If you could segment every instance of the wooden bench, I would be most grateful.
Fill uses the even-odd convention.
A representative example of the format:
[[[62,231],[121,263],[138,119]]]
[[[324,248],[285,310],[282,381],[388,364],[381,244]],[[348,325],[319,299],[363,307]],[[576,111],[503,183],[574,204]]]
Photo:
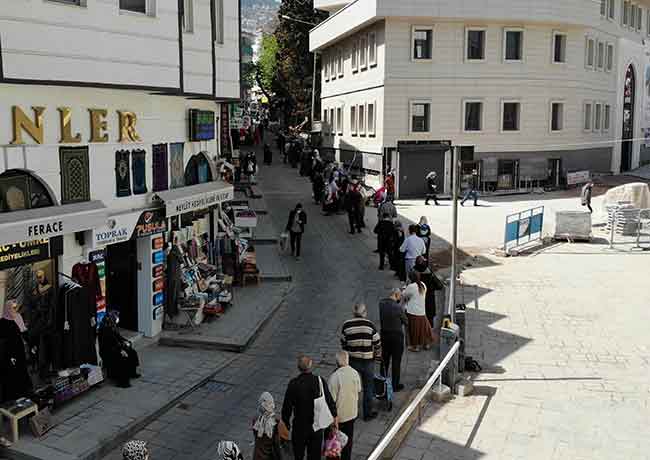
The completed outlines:
[[[16,402],[13,402],[0,407],[0,414],[9,420],[11,426],[12,436],[12,441],[14,444],[18,442],[19,438],[19,421],[24,418],[31,415],[36,415],[39,413],[37,404],[31,401],[25,408],[15,408]]]

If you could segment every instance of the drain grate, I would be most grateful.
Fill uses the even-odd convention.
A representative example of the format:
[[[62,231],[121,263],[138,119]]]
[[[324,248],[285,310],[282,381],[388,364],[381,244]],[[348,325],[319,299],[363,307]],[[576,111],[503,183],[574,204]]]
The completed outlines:
[[[212,380],[210,380],[204,384],[202,388],[204,390],[211,393],[227,393],[231,391],[234,385],[223,382]]]

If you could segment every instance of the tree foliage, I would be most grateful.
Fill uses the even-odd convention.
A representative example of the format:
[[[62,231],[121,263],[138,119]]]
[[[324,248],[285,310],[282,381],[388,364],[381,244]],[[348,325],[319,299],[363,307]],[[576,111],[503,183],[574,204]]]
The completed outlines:
[[[278,57],[278,43],[276,37],[271,34],[265,34],[262,38],[258,60],[256,64],[256,79],[260,88],[268,95],[277,93],[276,81],[278,69],[277,61]]]

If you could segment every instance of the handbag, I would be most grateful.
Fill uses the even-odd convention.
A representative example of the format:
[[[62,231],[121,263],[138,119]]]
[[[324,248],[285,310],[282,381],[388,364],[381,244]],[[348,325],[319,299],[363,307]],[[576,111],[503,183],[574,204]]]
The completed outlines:
[[[285,441],[289,441],[290,439],[290,434],[289,430],[284,422],[285,421],[280,420],[278,424],[278,435],[280,439],[281,440]]]
[[[343,448],[337,435],[337,430],[331,430],[330,434],[324,442],[323,449],[323,456],[326,458],[339,459]]]
[[[313,428],[314,432],[327,428],[334,422],[334,418],[332,415],[326,400],[322,381],[322,377],[318,377],[320,393],[318,397],[314,399],[314,415]]]

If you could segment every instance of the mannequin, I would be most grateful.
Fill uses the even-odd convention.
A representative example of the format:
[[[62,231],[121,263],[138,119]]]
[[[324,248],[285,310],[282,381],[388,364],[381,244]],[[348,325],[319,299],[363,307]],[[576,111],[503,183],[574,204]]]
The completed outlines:
[[[27,362],[22,335],[26,330],[22,317],[18,312],[18,302],[14,299],[9,299],[5,303],[2,319],[0,319],[0,402],[10,401],[25,396],[29,396],[33,388],[32,382],[27,369]]]
[[[50,370],[50,366],[54,361],[54,351],[56,348],[55,340],[56,330],[54,296],[54,290],[52,286],[49,282],[43,270],[37,270],[36,275],[37,285],[33,293],[34,303],[32,317],[28,334],[30,349],[37,363],[39,374],[42,378],[46,377]]]
[[[171,247],[167,257],[166,277],[168,285],[168,292],[166,308],[166,312],[170,319],[174,317],[178,314],[178,299],[181,288],[181,266],[183,259],[183,252],[179,245],[178,237],[174,237],[174,243]]]

